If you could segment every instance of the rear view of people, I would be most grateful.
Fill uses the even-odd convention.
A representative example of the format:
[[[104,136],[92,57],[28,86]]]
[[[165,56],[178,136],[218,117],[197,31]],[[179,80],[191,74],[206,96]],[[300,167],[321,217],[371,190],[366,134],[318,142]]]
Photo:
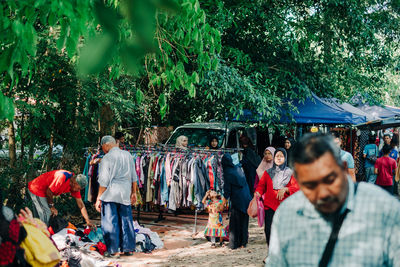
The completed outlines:
[[[380,158],[378,158],[375,164],[375,174],[377,174],[376,183],[378,185],[385,190],[391,194],[393,194],[393,176],[395,171],[397,167],[397,165],[396,161],[392,158],[389,155],[392,149],[391,145],[385,144],[382,149],[382,154],[384,155]]]
[[[365,160],[365,170],[366,182],[374,184],[376,180],[376,175],[374,170],[374,166],[378,156],[379,152],[377,145],[375,143],[375,136],[371,135],[369,138],[369,142],[364,148],[363,152],[363,156]]]

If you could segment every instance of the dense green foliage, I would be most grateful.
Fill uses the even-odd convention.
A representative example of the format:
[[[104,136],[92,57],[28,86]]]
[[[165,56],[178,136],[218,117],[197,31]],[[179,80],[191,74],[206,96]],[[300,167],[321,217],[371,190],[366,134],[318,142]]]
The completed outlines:
[[[63,167],[69,169],[81,165],[83,147],[96,145],[101,134],[111,133],[114,126],[142,128],[151,125],[178,125],[186,122],[237,117],[244,108],[263,115],[263,123],[267,124],[279,118],[278,108],[286,99],[304,97],[312,91],[321,96],[333,96],[346,101],[356,93],[368,95],[377,102],[399,105],[399,70],[400,6],[398,1],[323,0],[319,1],[267,0],[232,1],[224,0],[94,0],[83,1],[5,0],[0,3],[0,105],[0,120],[16,121],[8,127],[15,128],[18,147],[21,151],[17,167],[27,169],[3,172],[4,181],[25,182],[34,177],[34,171]],[[62,160],[53,157],[49,148],[58,144],[65,148]],[[34,163],[34,152],[39,145],[49,149],[40,162]],[[13,102],[18,111],[14,115]]]

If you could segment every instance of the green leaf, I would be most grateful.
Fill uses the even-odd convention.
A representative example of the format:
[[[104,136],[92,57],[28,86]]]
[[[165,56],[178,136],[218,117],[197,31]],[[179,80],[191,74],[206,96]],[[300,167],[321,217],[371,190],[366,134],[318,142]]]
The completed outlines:
[[[0,93],[0,119],[8,119],[9,121],[13,121],[14,117],[14,105],[12,99],[3,95],[4,94]]]
[[[162,93],[159,97],[158,102],[160,109],[160,111],[161,119],[165,119],[163,118],[165,117],[168,106],[167,105],[167,101],[165,93]]]
[[[136,92],[136,100],[138,104],[141,104],[143,100],[144,96],[143,92],[139,89],[137,89]]]
[[[193,98],[196,96],[196,89],[193,83],[190,83],[188,90],[189,92],[189,96]]]
[[[78,70],[80,74],[84,75],[97,73],[104,69],[106,65],[112,57],[114,49],[115,39],[109,34],[105,33],[105,34],[100,35],[89,41],[87,45],[83,48],[78,64]]]
[[[197,72],[195,70],[192,74],[192,78],[194,82],[195,83],[199,83],[199,76]]]

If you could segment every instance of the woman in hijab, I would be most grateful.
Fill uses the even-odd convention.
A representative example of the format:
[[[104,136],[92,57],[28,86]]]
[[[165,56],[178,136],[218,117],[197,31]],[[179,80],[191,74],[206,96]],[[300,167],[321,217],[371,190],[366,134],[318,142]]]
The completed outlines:
[[[291,167],[293,166],[290,166],[290,160],[292,148],[294,147],[295,143],[294,139],[292,138],[290,138],[286,137],[285,140],[284,147],[287,153],[287,158],[288,166]]]
[[[215,136],[211,136],[211,138],[209,140],[209,146],[205,148],[210,149],[219,149],[219,141],[217,137]]]
[[[299,187],[293,175],[293,171],[287,166],[287,154],[284,148],[277,148],[274,155],[274,162],[272,168],[268,169],[262,176],[253,196],[259,198],[264,195],[265,223],[265,232],[267,244],[269,245],[270,234],[272,221],[275,211],[283,200],[299,190]]]
[[[183,135],[179,136],[176,140],[176,145],[175,145],[177,148],[186,149],[188,145],[188,137],[187,137]]]
[[[230,207],[229,228],[229,248],[234,249],[246,246],[248,241],[248,228],[249,218],[247,211],[251,199],[251,195],[247,185],[245,176],[240,167],[234,165],[230,154],[225,154],[221,160],[224,176],[224,185],[223,204],[225,205],[229,198],[231,203]]]
[[[240,140],[241,145],[243,148],[243,157],[241,161],[242,166],[246,179],[251,195],[254,193],[254,185],[256,178],[256,174],[257,174],[256,170],[261,162],[261,158],[257,154],[254,149],[255,149],[254,146],[248,136],[241,136],[239,140]]]
[[[273,159],[275,151],[275,148],[273,147],[267,147],[264,151],[263,156],[264,154],[264,156],[256,171],[257,173],[256,179],[255,181],[254,188],[257,188],[257,186],[261,177],[263,176],[264,172],[271,168],[273,165]]]

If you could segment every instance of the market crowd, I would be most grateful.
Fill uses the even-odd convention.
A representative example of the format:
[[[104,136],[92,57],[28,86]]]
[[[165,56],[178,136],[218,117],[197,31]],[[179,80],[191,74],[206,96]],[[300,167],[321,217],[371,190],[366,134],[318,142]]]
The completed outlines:
[[[351,154],[341,149],[342,138],[336,131],[329,134],[307,134],[296,143],[292,138],[285,138],[284,147],[265,147],[262,159],[258,156],[249,137],[241,136],[242,157],[240,162],[236,156],[227,153],[222,156],[221,163],[223,171],[223,191],[208,190],[201,201],[210,216],[204,234],[211,242],[211,247],[216,247],[228,239],[230,250],[246,247],[248,243],[249,216],[257,218],[259,226],[263,226],[269,254],[265,260],[266,266],[371,266],[400,266],[400,208],[398,200],[392,195],[397,193],[398,171],[398,152],[392,132],[385,132],[382,145],[375,144],[376,138],[371,135],[370,142],[362,151],[365,162],[365,182],[356,182],[355,164]],[[74,197],[88,229],[97,229],[89,217],[81,196],[81,190],[88,186],[87,176],[64,170],[55,170],[43,174],[28,183],[28,192],[33,204],[33,215],[28,208],[17,217],[5,206],[0,213],[0,252],[0,266],[27,266],[37,264],[37,253],[43,253],[47,266],[53,266],[60,258],[60,254],[51,242],[48,226],[50,221],[58,212],[54,204],[54,196],[67,193]],[[101,235],[104,241],[105,256],[114,260],[122,255],[132,255],[136,250],[136,235],[131,206],[136,204],[138,196],[138,179],[132,155],[124,149],[124,135],[115,136],[105,136],[100,140],[101,157],[91,160],[90,165],[98,165],[98,189],[96,193],[95,206],[101,217]],[[187,149],[188,139],[185,135],[176,139],[176,148]],[[218,149],[218,137],[211,137],[208,149]],[[229,222],[227,228],[221,215],[229,208]],[[35,249],[31,247],[34,242],[41,244]],[[44,245],[52,249],[45,250]],[[31,236],[36,238],[33,242]]]

